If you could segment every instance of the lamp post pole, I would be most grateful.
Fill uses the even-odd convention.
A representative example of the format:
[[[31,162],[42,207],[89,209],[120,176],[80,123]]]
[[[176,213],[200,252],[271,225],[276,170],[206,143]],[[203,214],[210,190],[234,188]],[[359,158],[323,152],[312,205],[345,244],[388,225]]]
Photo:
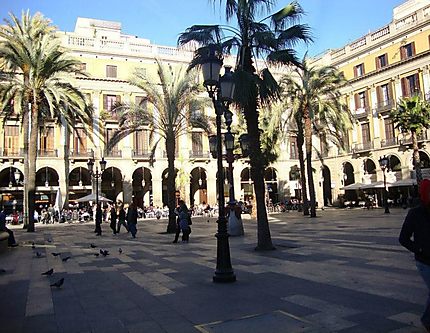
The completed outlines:
[[[227,221],[225,215],[224,182],[222,178],[223,172],[222,140],[221,127],[221,117],[229,103],[232,99],[234,91],[234,84],[231,76],[224,78],[219,75],[222,64],[220,57],[216,57],[214,48],[210,48],[209,53],[202,65],[202,69],[204,78],[204,84],[213,103],[216,114],[216,127],[217,177],[218,199],[218,219],[217,223],[218,227],[216,236],[217,240],[217,259],[216,270],[213,277],[213,282],[220,282],[224,283],[236,281],[236,277],[231,264],[230,252],[227,228]]]
[[[92,176],[95,180],[95,187],[96,187],[95,191],[96,196],[95,200],[96,206],[96,214],[95,223],[96,227],[95,232],[99,232],[97,224],[97,216],[99,208],[99,203],[98,184],[98,180],[102,175],[105,170],[107,162],[103,159],[105,158],[103,156],[100,162],[100,173],[97,166],[96,164],[96,166],[95,173],[93,169],[95,163],[93,158],[89,159],[87,163],[88,169],[91,177]]]
[[[384,203],[384,212],[385,214],[389,214],[390,212],[388,204],[388,194],[386,182],[386,171],[388,167],[389,162],[389,158],[384,155],[384,156],[379,159],[379,163],[381,168],[383,172],[384,192],[384,199],[383,197]]]

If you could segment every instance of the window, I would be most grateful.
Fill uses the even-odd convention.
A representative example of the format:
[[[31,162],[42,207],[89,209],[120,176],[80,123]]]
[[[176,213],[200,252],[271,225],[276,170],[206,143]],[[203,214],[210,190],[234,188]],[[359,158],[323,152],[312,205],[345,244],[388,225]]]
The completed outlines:
[[[362,143],[364,144],[370,142],[370,127],[369,123],[362,123],[361,125],[362,139]]]
[[[391,118],[385,118],[384,121],[385,135],[385,139],[387,140],[394,139],[394,124]]]
[[[387,54],[384,54],[379,56],[375,59],[376,65],[376,69],[378,70],[387,66],[388,64],[388,59]]]
[[[43,152],[53,152],[54,150],[54,127],[49,126],[47,127],[41,127],[40,144],[40,150]]]
[[[203,138],[202,132],[192,132],[192,151],[193,155],[202,155],[203,153],[203,143],[202,136]]]
[[[404,60],[414,56],[415,54],[415,46],[414,42],[412,42],[400,47],[402,48],[400,49],[401,53],[401,60]]]
[[[6,125],[4,128],[4,156],[13,156],[18,155],[19,149],[19,126],[15,125]]]
[[[105,141],[106,145],[108,145],[109,142],[113,137],[116,131],[116,129],[112,128],[107,128],[106,130],[106,134]],[[117,156],[119,151],[118,147],[118,143],[116,143],[116,144],[112,146],[111,150],[108,152],[110,156]]]
[[[416,74],[410,75],[401,79],[401,83],[402,93],[404,97],[409,97],[414,95],[420,93],[420,87],[419,76],[417,72]]]
[[[121,101],[121,96],[119,95],[103,95],[104,100],[103,101],[103,109],[106,111],[111,112],[113,107],[117,101],[119,104]]]
[[[297,138],[295,137],[290,137],[290,159],[298,159],[297,141]]]
[[[86,138],[87,134],[83,128],[75,128],[74,134],[73,149],[75,155],[85,154],[87,151],[87,142]]]
[[[388,83],[377,87],[377,97],[378,107],[381,107],[390,105],[393,98],[392,95],[391,85]]]
[[[109,65],[107,65],[106,68],[106,77],[111,78],[116,78],[117,76],[117,66]]]
[[[364,64],[362,64],[364,63],[360,64],[354,67],[354,77],[356,78],[364,75]]]
[[[150,148],[149,141],[150,143],[149,136],[149,132],[150,131],[141,129],[142,130],[137,130],[134,135],[134,149],[139,155],[149,153]]]
[[[354,95],[355,101],[355,108],[357,113],[361,112],[365,112],[368,104],[367,93],[366,91],[363,91],[358,93]]]
[[[143,96],[136,96],[135,99],[135,104],[141,107],[145,110],[147,109],[147,99]]]

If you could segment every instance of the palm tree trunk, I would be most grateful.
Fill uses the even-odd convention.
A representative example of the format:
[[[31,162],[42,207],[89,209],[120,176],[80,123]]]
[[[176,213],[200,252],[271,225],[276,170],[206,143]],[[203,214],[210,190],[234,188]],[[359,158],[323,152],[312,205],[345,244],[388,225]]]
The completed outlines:
[[[29,105],[28,100],[24,98],[22,105],[23,115],[23,120],[22,124],[23,128],[23,134],[24,140],[23,144],[24,166],[24,175],[23,198],[23,228],[29,231],[34,231],[34,226],[32,230],[28,230],[29,226],[29,222],[28,199],[29,199],[28,194],[28,187],[29,163],[28,164],[29,158],[28,154],[29,140],[29,130],[30,132],[29,125]]]
[[[301,191],[303,207],[303,215],[308,217],[309,213],[309,203],[307,195],[306,174],[304,155],[303,149],[304,139],[303,127],[302,122],[302,118],[297,117],[296,121],[298,129],[297,138],[297,144],[299,161],[300,169],[300,179],[302,191]]]
[[[66,193],[64,202],[63,207],[68,208],[69,202],[69,181],[70,165],[69,161],[70,147],[70,131],[68,126],[65,126],[65,123],[63,123],[65,133],[64,154],[64,164],[65,186],[65,193]],[[59,207],[60,212],[61,214],[61,207]]]
[[[167,233],[176,233],[176,216],[174,211],[176,207],[175,186],[176,171],[174,166],[175,156],[175,137],[173,132],[167,134],[166,141],[166,150],[168,162],[167,192],[168,203],[169,213],[169,218],[167,228]]]
[[[312,165],[312,133],[311,120],[308,114],[308,111],[305,111],[304,120],[305,118],[305,140],[306,158],[307,172],[309,189],[310,201],[310,217],[316,217],[316,202],[314,185]]]
[[[418,144],[417,135],[416,131],[411,131],[412,140],[413,152],[413,163],[415,170],[416,174],[416,178],[418,187],[419,187],[422,180],[423,180],[420,162],[419,149]]]
[[[31,115],[30,136],[30,140],[28,148],[28,158],[29,170],[27,183],[28,197],[28,207],[29,223],[27,231],[30,232],[35,232],[34,218],[36,187],[35,180],[36,182],[36,172],[37,152],[38,126],[38,106],[34,97],[33,102],[31,106]]]

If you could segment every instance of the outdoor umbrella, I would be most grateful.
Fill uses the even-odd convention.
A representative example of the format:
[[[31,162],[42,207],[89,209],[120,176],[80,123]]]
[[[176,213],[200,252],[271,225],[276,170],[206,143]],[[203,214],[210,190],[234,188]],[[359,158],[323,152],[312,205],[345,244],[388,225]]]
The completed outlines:
[[[91,201],[96,202],[96,197],[95,193],[92,193],[88,195],[83,197],[76,200],[76,202],[87,202]],[[112,202],[112,200],[111,200],[99,195],[98,197],[98,201],[101,202]]]
[[[362,188],[366,184],[358,183],[355,183],[347,185],[342,188],[339,189],[343,190],[358,190]]]

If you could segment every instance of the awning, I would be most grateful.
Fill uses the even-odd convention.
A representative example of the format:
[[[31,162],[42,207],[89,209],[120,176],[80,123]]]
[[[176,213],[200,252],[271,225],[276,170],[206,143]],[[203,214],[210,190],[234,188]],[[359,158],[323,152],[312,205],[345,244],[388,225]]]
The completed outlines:
[[[354,184],[350,184],[345,186],[339,189],[344,190],[358,190],[362,188],[365,184],[359,183],[352,183]]]
[[[87,202],[91,201],[94,202],[96,201],[96,197],[95,193],[92,193],[88,195],[81,198],[75,200],[75,202]],[[101,202],[112,202],[112,200],[111,200],[99,195],[98,197],[98,201]]]
[[[369,184],[365,184],[362,188],[363,190],[365,189],[369,189],[384,188],[384,181],[377,181]],[[391,187],[392,185],[392,183],[387,182],[386,185],[387,187]]]
[[[416,179],[401,179],[403,180],[398,180],[392,183],[391,184],[392,187],[411,186],[417,185],[417,183]]]

